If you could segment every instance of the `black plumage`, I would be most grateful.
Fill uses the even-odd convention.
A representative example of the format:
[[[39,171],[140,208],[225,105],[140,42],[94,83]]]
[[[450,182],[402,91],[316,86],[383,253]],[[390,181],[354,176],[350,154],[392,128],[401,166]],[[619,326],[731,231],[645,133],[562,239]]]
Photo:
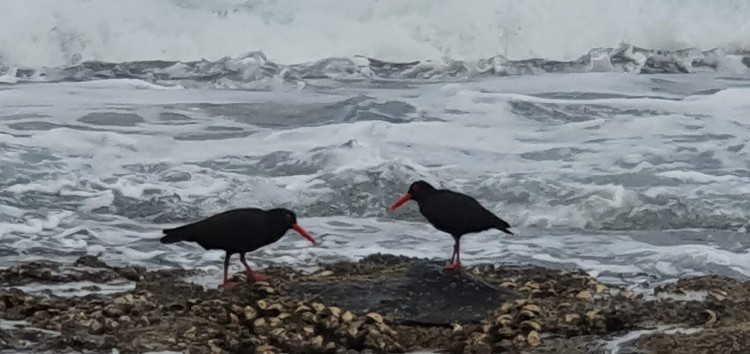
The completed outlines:
[[[419,181],[412,183],[407,193],[391,206],[391,210],[395,210],[402,205],[410,200],[418,202],[420,213],[437,229],[452,235],[455,241],[453,256],[446,269],[461,269],[460,254],[460,239],[464,234],[475,233],[491,229],[497,229],[505,233],[513,235],[510,224],[495,215],[484,207],[476,200],[468,195],[444,189],[437,189],[425,181]]]
[[[163,243],[172,243],[184,241],[197,243],[206,250],[223,250],[226,254],[224,264],[224,287],[229,289],[233,284],[228,281],[228,269],[231,256],[236,253],[240,254],[240,260],[247,270],[248,279],[256,281],[267,281],[267,277],[259,273],[253,272],[247,263],[245,257],[245,253],[254,251],[262,247],[275,242],[282,238],[288,230],[293,229],[314,244],[317,242],[297,223],[296,214],[289,210],[280,208],[267,210],[256,208],[241,208],[227,211],[196,222],[175,228],[163,230],[164,236],[159,240]]]

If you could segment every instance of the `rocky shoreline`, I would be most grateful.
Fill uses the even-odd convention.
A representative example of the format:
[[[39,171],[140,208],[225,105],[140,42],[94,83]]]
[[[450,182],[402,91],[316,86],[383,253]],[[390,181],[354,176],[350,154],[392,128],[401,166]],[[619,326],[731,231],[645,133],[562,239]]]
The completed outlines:
[[[28,263],[0,270],[0,280],[4,285],[0,293],[0,350],[30,352],[81,353],[137,353],[167,351],[190,353],[399,353],[420,351],[458,353],[612,353],[607,341],[644,330],[619,346],[619,353],[744,353],[750,346],[750,308],[746,302],[750,293],[750,283],[716,276],[687,278],[655,290],[654,296],[648,297],[602,283],[583,272],[573,272],[535,267],[476,265],[458,273],[443,273],[441,264],[421,259],[376,254],[360,261],[329,264],[312,274],[274,265],[263,272],[271,277],[270,283],[246,283],[238,273],[238,286],[229,290],[209,289],[183,280],[196,272],[183,270],[149,271],[140,267],[112,267],[91,256],[80,257],[74,264]],[[84,281],[93,292],[112,281],[131,282],[134,287],[127,291],[60,296],[53,291],[28,292],[21,289],[28,284],[52,285]],[[666,326],[691,329],[675,333],[658,330]]]

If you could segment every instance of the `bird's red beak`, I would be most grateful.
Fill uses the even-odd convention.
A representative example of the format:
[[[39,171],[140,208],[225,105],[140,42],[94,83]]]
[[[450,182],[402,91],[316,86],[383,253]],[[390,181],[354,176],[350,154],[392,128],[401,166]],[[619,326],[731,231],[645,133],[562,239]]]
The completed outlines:
[[[314,245],[316,244],[316,242],[309,233],[306,232],[302,227],[297,224],[295,224],[291,227],[302,236],[308,240]]]
[[[412,198],[411,194],[407,193],[398,200],[392,205],[390,209],[393,211],[394,211],[401,206],[407,202]]]

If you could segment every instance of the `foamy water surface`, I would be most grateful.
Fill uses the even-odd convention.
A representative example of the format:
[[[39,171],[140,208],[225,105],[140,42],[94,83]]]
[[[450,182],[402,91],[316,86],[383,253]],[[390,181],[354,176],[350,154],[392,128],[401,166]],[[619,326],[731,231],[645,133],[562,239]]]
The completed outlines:
[[[512,224],[519,234],[513,238],[491,231],[465,237],[461,256],[466,264],[481,262],[580,267],[608,280],[635,286],[707,272],[746,277],[750,272],[746,226],[750,204],[747,153],[750,82],[742,77],[724,77],[714,73],[675,75],[639,75],[616,73],[588,73],[494,78],[455,83],[427,82],[341,85],[337,88],[289,88],[272,91],[217,90],[164,87],[137,80],[103,80],[74,83],[16,84],[1,89],[0,246],[3,265],[42,259],[69,261],[82,254],[95,254],[113,263],[204,268],[219,275],[223,253],[203,251],[194,244],[159,245],[160,229],[196,220],[236,206],[288,207],[299,213],[300,223],[320,241],[316,248],[294,233],[249,257],[259,267],[275,262],[310,268],[319,262],[359,258],[378,252],[448,259],[453,239],[427,225],[412,203],[392,214],[386,208],[406,191],[411,180],[422,179],[472,195]]]
[[[467,265],[484,262],[582,268],[606,280],[640,290],[681,276],[714,273],[743,277],[750,275],[747,228],[750,203],[748,151],[750,102],[748,2],[732,0],[714,4],[698,1],[594,1],[584,0],[528,2],[364,1],[343,6],[337,0],[306,3],[286,1],[7,1],[0,20],[0,266],[35,260],[68,261],[87,253],[116,264],[200,268],[219,279],[223,254],[190,244],[160,245],[160,230],[241,206],[288,207],[298,212],[300,223],[320,241],[316,248],[294,233],[249,257],[260,268],[274,262],[312,269],[320,262],[359,258],[378,252],[448,259],[453,240],[425,223],[412,202],[394,214],[386,210],[416,178],[470,194],[511,223],[519,235],[513,238],[493,231],[465,237],[461,257]]]

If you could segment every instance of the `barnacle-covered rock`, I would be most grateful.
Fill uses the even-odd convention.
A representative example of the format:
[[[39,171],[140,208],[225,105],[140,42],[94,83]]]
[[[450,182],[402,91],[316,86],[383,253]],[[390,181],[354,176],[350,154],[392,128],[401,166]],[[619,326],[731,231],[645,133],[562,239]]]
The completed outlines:
[[[309,352],[311,348],[326,353],[367,352],[403,352],[427,349],[466,353],[553,352],[559,348],[581,348],[581,340],[591,341],[653,325],[680,325],[705,328],[700,334],[651,334],[637,340],[637,346],[661,352],[683,351],[700,336],[720,352],[743,346],[750,326],[750,309],[744,303],[750,295],[750,283],[715,276],[686,279],[657,288],[655,300],[612,285],[604,284],[582,272],[568,272],[541,268],[482,265],[453,273],[443,273],[440,266],[412,258],[378,255],[359,262],[329,265],[315,278],[282,266],[264,271],[272,281],[251,283],[241,281],[231,290],[207,289],[180,279],[184,271],[148,271],[144,269],[103,266],[90,259],[83,261],[96,265],[69,274],[63,266],[24,264],[0,271],[0,278],[21,284],[34,281],[63,282],[82,277],[104,282],[119,276],[135,281],[135,288],[114,294],[61,297],[26,292],[10,287],[0,290],[0,319],[21,320],[36,327],[57,332],[43,332],[12,328],[0,332],[0,346],[21,351],[30,349],[19,344],[31,341],[32,350],[54,352],[67,350],[105,352],[117,347],[121,352],[176,351],[195,353],[226,353],[245,352],[268,353]],[[692,293],[705,294],[687,301],[670,295]]]

